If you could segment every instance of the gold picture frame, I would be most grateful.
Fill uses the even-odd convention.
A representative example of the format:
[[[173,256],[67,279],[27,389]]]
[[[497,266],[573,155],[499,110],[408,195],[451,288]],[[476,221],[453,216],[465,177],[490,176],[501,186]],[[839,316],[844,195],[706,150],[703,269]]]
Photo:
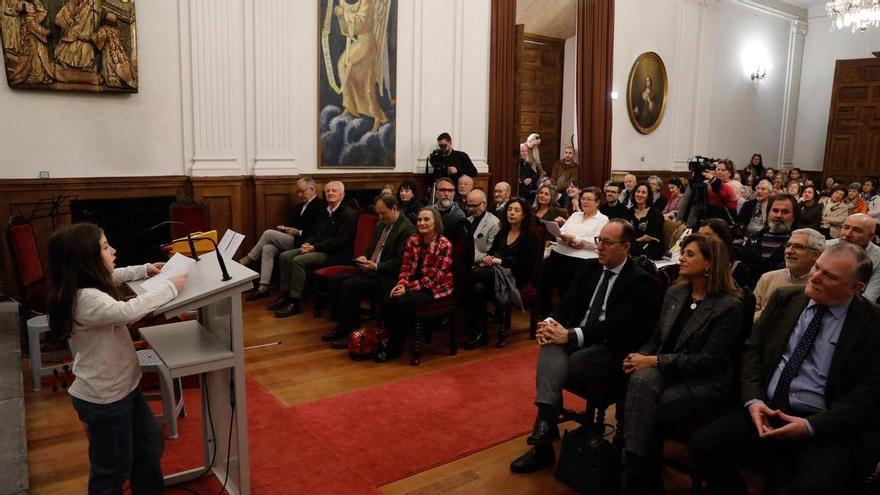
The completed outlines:
[[[627,109],[630,120],[634,128],[641,134],[650,134],[659,126],[663,119],[668,96],[668,79],[666,69],[661,57],[656,52],[644,52],[637,57],[630,71],[627,84]],[[654,88],[662,88],[662,92],[658,93]]]

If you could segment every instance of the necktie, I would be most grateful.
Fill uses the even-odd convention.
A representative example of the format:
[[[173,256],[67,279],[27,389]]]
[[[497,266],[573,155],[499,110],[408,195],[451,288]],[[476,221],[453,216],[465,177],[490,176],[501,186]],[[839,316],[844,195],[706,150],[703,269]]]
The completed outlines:
[[[776,408],[786,409],[790,408],[789,395],[791,382],[797,375],[804,361],[809,354],[817,337],[820,332],[822,325],[822,319],[828,311],[828,307],[821,305],[814,305],[815,310],[814,315],[804,333],[801,337],[781,373],[772,398],[770,402],[771,407]]]
[[[390,231],[390,226],[386,226],[383,231],[378,240],[375,248],[370,258],[370,261],[375,263],[378,260],[388,235]]]
[[[587,316],[584,326],[588,327],[598,321],[605,299],[610,279],[616,274],[608,269],[603,270],[603,278],[596,291]]]

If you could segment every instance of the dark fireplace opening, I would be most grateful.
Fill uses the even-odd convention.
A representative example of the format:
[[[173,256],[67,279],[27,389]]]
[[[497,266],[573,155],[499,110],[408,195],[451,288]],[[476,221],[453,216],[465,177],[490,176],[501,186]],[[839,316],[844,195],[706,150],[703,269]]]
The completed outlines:
[[[170,239],[170,226],[164,226],[150,232],[149,227],[169,219],[169,207],[177,199],[173,196],[161,197],[82,200],[74,200],[70,202],[72,221],[94,223],[103,229],[108,241],[116,250],[116,266],[121,267],[159,261],[168,257],[162,254],[160,246]]]

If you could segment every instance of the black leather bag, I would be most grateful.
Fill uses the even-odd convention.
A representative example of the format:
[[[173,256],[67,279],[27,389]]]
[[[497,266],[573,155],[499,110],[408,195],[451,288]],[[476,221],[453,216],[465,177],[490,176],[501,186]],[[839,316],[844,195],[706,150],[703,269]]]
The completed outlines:
[[[566,431],[563,435],[560,454],[555,473],[555,478],[581,493],[588,493],[592,495],[610,495],[618,493],[618,484],[620,476],[620,452],[609,441],[586,426],[582,426],[572,431]]]

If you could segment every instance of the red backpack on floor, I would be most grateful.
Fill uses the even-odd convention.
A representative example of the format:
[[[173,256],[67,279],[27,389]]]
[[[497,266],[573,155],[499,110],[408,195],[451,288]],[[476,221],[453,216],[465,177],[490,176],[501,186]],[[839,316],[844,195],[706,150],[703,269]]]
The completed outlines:
[[[362,327],[352,332],[349,336],[348,349],[349,347],[349,357],[353,360],[360,361],[374,358],[380,343],[384,337],[382,330],[374,327]]]

